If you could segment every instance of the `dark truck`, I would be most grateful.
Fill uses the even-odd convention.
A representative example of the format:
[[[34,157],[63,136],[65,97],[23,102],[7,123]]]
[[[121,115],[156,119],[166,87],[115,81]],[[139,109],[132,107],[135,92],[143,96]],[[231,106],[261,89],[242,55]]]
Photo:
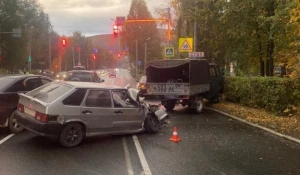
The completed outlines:
[[[220,71],[219,67],[215,63],[210,63],[205,59],[177,59],[175,60],[171,60],[153,61],[147,63],[146,73],[147,79],[146,88],[144,91],[140,91],[140,96],[148,97],[151,96],[158,96],[160,100],[166,109],[170,111],[173,110],[176,104],[181,103],[183,107],[187,105],[191,108],[194,109],[196,113],[201,113],[204,106],[203,99],[207,99],[211,102],[219,102],[221,93],[223,93],[224,81],[223,75]]]

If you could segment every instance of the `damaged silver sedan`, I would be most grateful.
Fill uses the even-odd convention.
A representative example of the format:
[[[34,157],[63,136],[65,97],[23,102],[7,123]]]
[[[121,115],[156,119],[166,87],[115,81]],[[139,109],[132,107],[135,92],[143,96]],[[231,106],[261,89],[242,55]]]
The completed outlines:
[[[79,145],[85,137],[104,135],[116,135],[134,133],[145,131],[148,133],[157,133],[162,126],[168,114],[154,105],[148,105],[140,101],[136,90],[110,85],[96,83],[76,82],[52,82],[25,94],[19,94],[20,98],[17,112],[15,113],[17,122],[26,129],[38,135],[48,137],[57,138],[62,146],[67,147],[73,147]]]

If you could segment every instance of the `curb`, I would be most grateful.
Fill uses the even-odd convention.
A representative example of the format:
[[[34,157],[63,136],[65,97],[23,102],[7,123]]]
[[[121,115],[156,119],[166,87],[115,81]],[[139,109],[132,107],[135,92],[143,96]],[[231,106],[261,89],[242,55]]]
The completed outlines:
[[[283,134],[280,133],[268,128],[261,126],[257,124],[255,124],[240,118],[224,112],[219,110],[208,107],[205,107],[205,109],[216,112],[220,114],[224,115],[228,117],[239,121],[246,124],[250,125],[250,126],[258,128],[263,130],[272,134],[286,139],[297,143],[300,144],[300,140],[296,138]]]

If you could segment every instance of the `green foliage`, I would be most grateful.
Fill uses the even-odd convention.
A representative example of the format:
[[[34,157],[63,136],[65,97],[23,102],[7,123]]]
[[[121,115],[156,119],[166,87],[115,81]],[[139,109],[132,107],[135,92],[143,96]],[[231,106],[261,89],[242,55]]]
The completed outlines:
[[[300,105],[300,81],[295,79],[280,78],[252,77],[240,77],[236,76],[234,77],[226,77],[224,93],[226,98],[228,101],[240,103],[252,107],[263,108],[267,110],[276,114],[285,115],[296,112],[296,106]]]

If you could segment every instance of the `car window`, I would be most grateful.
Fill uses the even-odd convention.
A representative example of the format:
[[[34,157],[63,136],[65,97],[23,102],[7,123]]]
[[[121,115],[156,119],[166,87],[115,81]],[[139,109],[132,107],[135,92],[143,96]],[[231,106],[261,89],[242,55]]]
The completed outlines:
[[[88,82],[92,82],[92,74],[89,72],[68,72],[68,74],[66,76],[65,81],[75,81]]]
[[[80,106],[86,94],[86,91],[88,90],[84,89],[78,89],[69,96],[65,99],[63,100],[63,104],[65,105],[76,106]]]
[[[51,80],[45,78],[41,78],[42,83],[43,85],[51,82]]]
[[[47,103],[50,103],[67,93],[68,91],[72,89],[72,88],[66,85],[53,83],[49,83],[47,84],[27,93],[28,96],[35,98]]]
[[[28,78],[30,79],[26,79],[24,82],[25,89],[26,91],[30,91],[37,88],[41,86],[39,78]]]
[[[106,90],[90,90],[86,99],[85,104],[86,107],[101,107],[110,108],[111,106],[111,101],[110,92]]]
[[[116,108],[133,108],[138,106],[137,102],[134,101],[129,95],[127,91],[112,91],[112,95],[115,109]]]
[[[214,67],[210,67],[210,74],[212,77],[216,76],[215,70]]]
[[[7,88],[6,92],[20,92],[25,91],[24,82],[23,84],[24,80],[22,80],[24,79],[20,80],[12,84],[11,86]],[[9,83],[7,82],[0,81],[0,83],[3,87],[3,83],[5,86],[5,83]],[[11,79],[9,80],[13,80],[15,79]]]
[[[100,82],[100,77],[96,74],[98,73],[94,73],[94,76],[95,82]]]

